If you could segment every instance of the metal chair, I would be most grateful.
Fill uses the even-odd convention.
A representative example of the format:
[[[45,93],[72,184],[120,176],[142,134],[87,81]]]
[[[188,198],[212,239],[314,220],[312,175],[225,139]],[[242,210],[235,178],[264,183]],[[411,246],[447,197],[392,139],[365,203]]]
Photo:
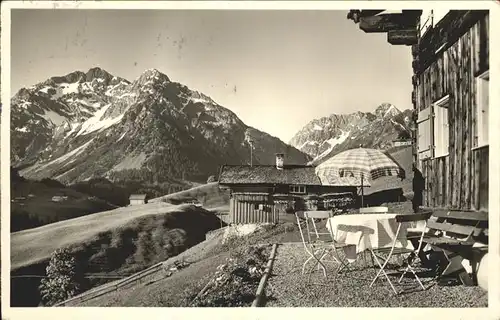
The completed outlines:
[[[429,219],[432,213],[428,211],[427,213],[415,214],[397,215],[396,220],[398,224],[397,230],[391,247],[384,248],[370,249],[373,257],[379,266],[380,269],[370,285],[371,288],[376,280],[383,274],[389,283],[396,295],[398,293],[384,270],[392,256],[408,254],[410,255],[406,258],[406,268],[399,279],[398,283],[400,283],[404,276],[410,270],[423,290],[425,290],[425,288],[413,269],[413,266],[420,251],[422,246],[422,240],[425,234],[428,219]],[[396,248],[397,241],[402,240],[400,237],[403,224],[407,224],[411,222],[417,222],[422,220],[425,224],[420,233],[418,245],[416,249],[404,248]],[[389,252],[382,265],[379,259],[381,254],[385,254]]]
[[[304,263],[302,269],[302,274],[304,274],[306,266],[311,260],[315,260],[319,270],[321,268],[325,277],[327,277],[326,268],[323,262],[325,262],[324,258],[331,253],[334,260],[339,266],[336,271],[336,275],[341,270],[342,266],[346,266],[346,264],[340,256],[337,250],[347,245],[338,243],[330,231],[324,232],[319,232],[317,223],[321,221],[325,221],[325,225],[330,222],[330,218],[334,217],[332,211],[305,211],[302,218],[300,212],[296,212],[296,217],[303,244],[306,252],[308,253],[309,257]],[[301,219],[304,219],[305,229],[302,225]]]

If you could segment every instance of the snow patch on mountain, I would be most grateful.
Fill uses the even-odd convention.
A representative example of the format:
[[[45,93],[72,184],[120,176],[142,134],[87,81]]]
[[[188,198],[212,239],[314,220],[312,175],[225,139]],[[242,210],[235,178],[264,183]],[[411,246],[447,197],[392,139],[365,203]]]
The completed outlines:
[[[314,124],[313,130],[323,131],[322,130],[324,129],[322,127],[316,124]]]
[[[322,145],[326,143],[330,145],[325,151],[315,158],[314,157],[313,162],[321,159],[328,155],[333,149],[336,146],[343,143],[349,137],[350,131],[345,131],[341,130],[341,135],[335,138],[331,138],[323,142]]]
[[[46,86],[44,87],[40,89],[39,88],[39,92],[45,93],[48,94],[48,90],[52,87],[48,86]]]
[[[341,129],[342,134],[338,137],[329,139],[325,142],[329,143],[332,148],[339,144],[343,143],[346,140],[350,133],[350,131],[342,131]]]
[[[125,92],[127,93],[124,93],[115,97],[118,99],[120,99],[126,97],[134,97],[138,95],[135,93]]]
[[[31,107],[32,103],[28,101],[22,101],[19,106],[24,109],[27,109],[30,105]]]
[[[60,167],[62,163],[66,161],[72,157],[74,162],[78,156],[83,153],[88,146],[93,142],[95,137],[84,144],[65,154],[57,158],[46,163],[35,164],[35,165],[27,168],[21,171],[21,175],[39,172],[51,166],[56,166]]]
[[[398,114],[401,112],[393,105],[392,104],[386,112],[385,111],[384,117],[391,116],[393,116]]]
[[[76,168],[77,167],[73,168],[55,177],[55,179],[60,179],[67,175],[68,174],[76,169]]]
[[[112,105],[110,104],[104,106],[96,112],[94,116],[86,120],[82,125],[80,130],[76,136],[84,135],[96,131],[106,129],[120,122],[123,118],[123,114],[120,115],[114,118],[102,119],[107,109]]]
[[[73,83],[64,83],[60,85],[63,96],[64,95],[72,93],[78,93],[79,91],[79,83],[77,82]]]
[[[56,127],[57,127],[64,123],[67,119],[63,116],[55,112],[50,110],[46,110],[44,115],[42,117],[47,121],[51,123]]]
[[[55,159],[48,163],[49,164],[60,163],[65,161],[72,157],[75,157],[82,153],[94,140],[95,139],[92,139],[90,140],[84,144],[78,147],[64,155],[60,157]]]
[[[303,143],[298,149],[301,150],[308,145],[315,145],[319,143],[315,141],[307,141]]]
[[[209,103],[211,102],[205,99],[201,98],[190,97],[192,98],[190,98],[191,102],[196,103]]]
[[[80,123],[76,122],[77,123],[67,123],[66,121],[65,126],[69,128],[70,130],[66,133],[65,138],[70,136],[72,134],[80,127]]]
[[[399,127],[403,130],[407,130],[403,125],[397,122],[392,119],[391,120],[391,121],[394,125]]]
[[[121,86],[128,85],[124,82],[122,81],[108,89],[104,94],[107,96],[112,96],[114,95],[114,91],[119,87]]]

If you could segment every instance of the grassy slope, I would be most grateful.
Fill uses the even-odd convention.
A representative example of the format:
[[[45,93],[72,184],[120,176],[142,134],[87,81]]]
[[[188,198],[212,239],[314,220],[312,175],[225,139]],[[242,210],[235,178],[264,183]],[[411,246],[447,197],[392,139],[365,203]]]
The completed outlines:
[[[187,206],[176,206],[164,203],[147,204],[120,208],[113,210],[97,213],[73,219],[62,221],[32,229],[11,233],[11,268],[14,269],[32,264],[48,259],[53,251],[59,247],[84,243],[101,233],[118,228],[135,219],[142,216],[163,214],[171,212],[182,211]]]
[[[192,200],[197,200],[205,208],[220,211],[227,212],[229,204],[229,193],[225,191],[221,191],[218,187],[218,183],[214,182],[199,186],[186,190],[164,196],[153,199],[149,202],[170,202],[175,203],[180,202],[184,202]]]
[[[187,249],[205,240],[206,232],[222,227],[221,221],[211,212],[193,205],[182,205],[178,206],[164,203],[158,203],[129,207],[60,222],[45,226],[12,234],[12,269],[11,274],[15,276],[24,275],[43,275],[50,255],[57,247],[70,246],[83,273],[126,276],[177,255]],[[11,306],[22,307],[38,306],[40,300],[38,288],[40,278],[13,278],[14,282],[11,288]],[[111,280],[101,278],[86,279],[81,285],[84,291]]]
[[[233,239],[226,243],[222,243],[223,232],[219,232],[212,238],[203,242],[164,262],[167,266],[172,264],[176,261],[182,260],[190,262],[190,266],[175,273],[171,277],[165,278],[161,272],[154,276],[157,280],[151,283],[146,282],[136,283],[130,287],[115,291],[79,304],[69,306],[130,307],[175,307],[186,306],[186,297],[197,294],[214,275],[218,265],[225,263],[225,259],[240,248],[256,244],[286,242],[291,241],[296,242],[300,241],[297,229],[290,223],[284,223],[268,230],[264,229],[246,237]]]

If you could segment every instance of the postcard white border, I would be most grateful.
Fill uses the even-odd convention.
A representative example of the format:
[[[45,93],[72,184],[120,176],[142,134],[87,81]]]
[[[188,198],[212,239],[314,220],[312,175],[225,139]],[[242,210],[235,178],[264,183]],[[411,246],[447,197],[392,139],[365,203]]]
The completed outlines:
[[[9,308],[10,278],[10,236],[9,232],[10,218],[10,171],[9,167],[10,145],[9,137],[10,109],[10,9],[170,9],[174,10],[191,9],[246,10],[250,9],[271,10],[333,10],[366,9],[421,9],[490,9],[490,34],[495,34],[494,30],[500,30],[500,1],[490,1],[301,1],[39,1],[4,1],[1,5],[1,78],[2,107],[1,122],[1,222],[2,319],[52,319],[56,317],[72,319],[97,319],[115,317],[119,319],[172,319],[201,318],[231,319],[298,318],[322,316],[336,318],[387,318],[421,319],[425,317],[433,318],[482,319],[499,319],[500,311],[500,245],[499,241],[500,223],[500,167],[499,154],[500,144],[493,139],[499,134],[500,108],[494,107],[500,105],[500,90],[491,90],[491,114],[490,137],[492,137],[490,147],[489,209],[490,215],[490,251],[489,274],[490,278],[489,307],[481,309],[456,309],[396,308],[388,309],[376,308],[372,309],[360,308],[301,308],[225,309],[207,308],[203,309],[169,308]],[[490,44],[491,88],[500,88],[500,61],[499,57],[500,37],[490,36]],[[353,23],[353,29],[358,27]]]

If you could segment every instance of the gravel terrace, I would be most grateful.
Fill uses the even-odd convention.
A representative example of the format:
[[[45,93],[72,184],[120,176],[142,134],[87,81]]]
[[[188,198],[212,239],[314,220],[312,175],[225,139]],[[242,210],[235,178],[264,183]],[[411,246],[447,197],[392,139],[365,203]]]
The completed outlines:
[[[301,244],[283,244],[278,246],[277,253],[272,272],[266,288],[267,301],[265,307],[488,307],[488,301],[487,292],[479,287],[453,286],[441,286],[435,285],[431,278],[423,274],[419,276],[427,290],[423,292],[411,273],[398,285],[398,277],[389,273],[394,271],[388,270],[389,276],[397,291],[404,289],[405,293],[395,296],[385,277],[377,280],[371,289],[369,285],[379,269],[371,267],[363,267],[358,259],[352,266],[354,270],[340,273],[337,278],[333,279],[334,264],[330,262],[326,264],[329,277],[325,279],[322,272],[315,268],[308,282],[308,274],[301,275],[302,264],[307,258],[307,254]]]

